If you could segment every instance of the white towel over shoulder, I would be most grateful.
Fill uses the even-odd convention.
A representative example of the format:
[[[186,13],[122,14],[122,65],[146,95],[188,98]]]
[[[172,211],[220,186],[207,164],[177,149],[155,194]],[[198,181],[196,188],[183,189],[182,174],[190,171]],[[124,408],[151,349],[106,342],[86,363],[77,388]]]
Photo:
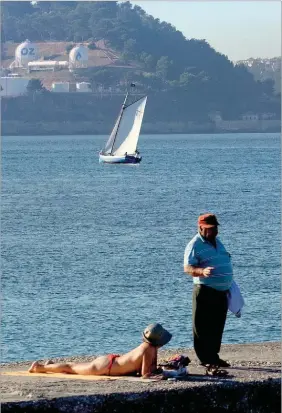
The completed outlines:
[[[240,289],[236,282],[233,280],[230,288],[228,294],[228,310],[235,314],[238,317],[242,316],[241,315],[241,311],[244,305],[244,300],[241,293]]]

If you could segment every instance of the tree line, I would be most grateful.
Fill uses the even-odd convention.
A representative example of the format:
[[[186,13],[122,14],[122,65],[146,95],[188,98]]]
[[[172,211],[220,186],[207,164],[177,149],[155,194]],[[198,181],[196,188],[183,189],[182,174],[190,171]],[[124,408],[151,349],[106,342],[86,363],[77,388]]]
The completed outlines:
[[[140,7],[129,2],[102,1],[97,2],[77,1],[40,1],[31,3],[24,1],[5,1],[2,5],[2,41],[10,41],[21,42],[27,38],[32,41],[49,41],[88,42],[92,44],[103,38],[108,45],[119,53],[121,63],[131,63],[135,69],[130,71],[129,78],[137,84],[140,90],[168,95],[171,101],[176,100],[184,105],[195,108],[206,115],[212,111],[220,111],[225,119],[236,118],[246,111],[261,112],[270,110],[280,115],[280,95],[275,93],[273,80],[255,79],[244,65],[235,65],[225,56],[217,52],[204,40],[188,39],[172,25],[150,16]],[[90,81],[115,86],[121,73],[113,68],[98,68],[87,71]]]

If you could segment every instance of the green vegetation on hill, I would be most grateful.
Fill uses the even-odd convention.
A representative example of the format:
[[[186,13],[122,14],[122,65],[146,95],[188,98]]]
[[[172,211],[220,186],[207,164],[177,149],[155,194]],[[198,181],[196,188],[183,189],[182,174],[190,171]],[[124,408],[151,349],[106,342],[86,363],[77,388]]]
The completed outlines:
[[[257,58],[255,59],[251,58],[243,61],[237,62],[245,65],[249,72],[253,74],[255,80],[262,81],[270,80],[271,85],[273,80],[276,93],[281,93],[281,57],[275,57],[267,59]]]
[[[217,52],[204,40],[186,39],[183,34],[170,24],[154,18],[146,13],[143,9],[128,2],[118,3],[114,1],[89,2],[85,1],[40,1],[34,4],[23,1],[4,1],[2,5],[2,41],[10,41],[21,42],[27,38],[32,41],[47,41],[96,42],[103,38],[110,48],[117,51],[121,58],[121,63],[133,63],[135,69],[125,71],[127,80],[136,82],[139,91],[155,95],[160,107],[165,103],[168,112],[178,118],[180,112],[184,119],[191,118],[195,120],[208,119],[210,112],[219,111],[225,119],[235,119],[244,113],[250,111],[257,113],[271,112],[280,117],[280,96],[275,94],[273,80],[256,80],[244,65],[235,65],[225,56]],[[119,70],[112,68],[89,68],[84,72],[92,82],[101,83],[107,86],[115,86],[124,78]],[[166,119],[164,111],[156,113],[159,120]],[[54,109],[46,107],[45,116]],[[86,117],[88,108],[85,104],[84,112]],[[174,110],[175,106],[182,110]]]

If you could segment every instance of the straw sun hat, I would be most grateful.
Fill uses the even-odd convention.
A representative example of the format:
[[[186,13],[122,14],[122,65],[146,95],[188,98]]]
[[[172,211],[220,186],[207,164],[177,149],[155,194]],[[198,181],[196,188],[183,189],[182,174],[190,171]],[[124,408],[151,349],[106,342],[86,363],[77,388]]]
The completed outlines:
[[[166,344],[171,340],[172,336],[172,334],[162,327],[162,325],[158,323],[154,323],[147,326],[143,332],[143,340],[155,346],[162,346]]]

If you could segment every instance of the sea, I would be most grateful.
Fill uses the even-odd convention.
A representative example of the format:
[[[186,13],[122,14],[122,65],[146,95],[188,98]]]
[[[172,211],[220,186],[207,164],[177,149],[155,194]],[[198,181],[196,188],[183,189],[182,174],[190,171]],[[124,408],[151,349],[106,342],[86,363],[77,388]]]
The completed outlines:
[[[98,163],[98,153],[107,140],[106,136],[2,136],[2,282],[2,300],[1,358],[2,362],[42,359],[61,356],[88,355],[124,352],[141,343],[141,333],[149,323],[159,322],[174,335],[167,347],[177,349],[192,346],[192,277],[183,273],[183,257],[186,244],[197,233],[197,216],[206,212],[216,213],[220,224],[219,237],[232,257],[235,279],[240,287],[245,300],[242,317],[238,319],[232,313],[228,314],[222,343],[244,343],[280,340],[280,135],[275,133],[249,134],[227,134],[185,135],[140,135],[139,150],[144,160],[138,165],[107,165]]]

